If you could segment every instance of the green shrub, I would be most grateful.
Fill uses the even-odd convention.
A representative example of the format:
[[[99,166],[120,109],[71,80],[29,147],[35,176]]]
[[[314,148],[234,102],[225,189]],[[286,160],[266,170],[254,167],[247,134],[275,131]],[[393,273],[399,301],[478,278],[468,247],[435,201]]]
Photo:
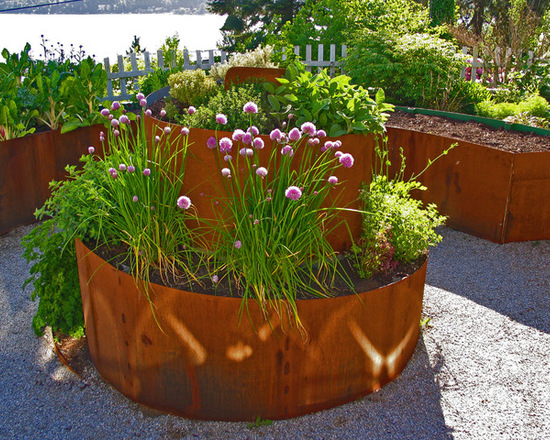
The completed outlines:
[[[548,116],[549,106],[548,101],[544,98],[538,95],[532,95],[532,96],[523,101],[519,102],[518,107],[519,113],[527,113],[532,116],[537,117],[544,118]]]
[[[499,103],[495,103],[492,101],[484,101],[476,105],[476,111],[479,116],[502,120],[509,116],[514,115],[519,113],[519,108],[518,104],[514,103],[507,102]]]
[[[220,90],[209,98],[207,102],[197,108],[196,112],[192,115],[189,115],[185,112],[182,113],[177,109],[167,103],[166,109],[169,116],[171,112],[178,111],[177,119],[179,123],[188,127],[194,127],[210,129],[218,129],[221,127],[216,122],[216,115],[221,113],[227,116],[228,123],[222,128],[225,130],[234,130],[238,128],[247,127],[250,125],[250,115],[243,112],[243,108],[246,103],[251,101],[256,103],[259,107],[258,112],[254,117],[254,125],[263,133],[267,132],[272,126],[266,106],[265,94],[263,90],[263,85],[259,83],[250,83],[235,85],[226,90]]]
[[[172,74],[168,77],[168,83],[170,87],[170,95],[184,105],[197,105],[199,102],[210,94],[214,92],[217,86],[214,80],[206,75],[206,73],[201,69],[183,71]]]
[[[396,36],[381,32],[365,32],[357,37],[345,62],[345,70],[352,78],[355,83],[368,87],[383,88],[390,102],[398,103],[404,105],[422,106],[422,104],[436,101],[447,89],[446,81],[437,81],[436,78],[448,78],[452,81],[459,79],[461,70],[465,64],[465,58],[452,43],[428,34],[409,34],[401,36]]]

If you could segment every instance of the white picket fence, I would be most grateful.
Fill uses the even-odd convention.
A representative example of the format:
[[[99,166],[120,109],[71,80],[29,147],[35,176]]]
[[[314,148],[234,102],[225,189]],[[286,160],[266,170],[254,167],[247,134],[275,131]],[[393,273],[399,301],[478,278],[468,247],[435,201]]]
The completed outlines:
[[[138,78],[145,76],[154,71],[152,57],[149,52],[145,52],[139,57],[134,53],[126,56],[118,55],[117,60],[117,70],[112,72],[109,58],[104,58],[104,66],[108,75],[106,100],[128,100],[139,91]],[[311,44],[305,47],[305,53],[301,53],[301,46],[295,46],[293,52],[301,57],[308,70],[327,68],[332,76],[337,72],[342,72],[340,60],[347,55],[347,46],[341,46],[338,56],[336,45],[329,45],[328,60],[325,60],[325,48],[321,43],[317,49],[317,58],[313,59],[313,52]],[[464,46],[461,53],[471,55],[471,76],[468,80],[475,81],[477,68],[480,67],[484,70],[483,75],[489,75],[490,65],[498,70],[498,66],[505,66],[512,54],[510,49],[502,52],[498,47],[494,54],[484,54],[485,61],[480,60],[478,47],[471,48]],[[183,51],[184,61],[183,70],[209,69],[217,62],[225,62],[230,55],[223,50],[198,50],[193,52]],[[156,65],[162,69],[168,69],[175,66],[175,56],[170,57],[172,66],[165,65],[165,57],[162,50],[156,52]],[[529,51],[529,66],[533,61],[533,52]],[[125,60],[130,66],[130,70],[125,70]],[[466,78],[466,69],[464,69],[461,76]],[[492,82],[497,81],[497,77],[493,75]],[[287,56],[283,54],[283,61]],[[143,67],[138,69],[138,64]]]
[[[108,75],[106,100],[129,100],[139,89],[138,78],[145,76],[154,71],[152,55],[148,51],[140,55],[132,54],[125,56],[117,55],[117,69],[112,71],[109,57],[104,59],[104,67]],[[300,54],[300,47],[296,46],[293,50],[295,54],[300,55],[309,70],[313,68],[328,68],[331,75],[334,75],[342,57],[346,56],[347,46],[341,46],[340,54],[337,58],[337,49],[335,45],[330,45],[329,49],[328,60],[324,60],[324,46],[319,44],[317,52],[317,59],[312,59],[312,46],[308,45],[304,54]],[[225,62],[230,54],[220,50],[193,51],[183,50],[184,60],[183,70],[209,69],[217,62]],[[175,57],[170,57],[172,61],[171,66],[165,65],[165,55],[161,49],[156,54],[156,61],[159,69],[168,69],[175,66]],[[125,70],[129,62],[130,70]],[[138,69],[138,64],[143,67]],[[286,59],[284,53],[282,59]]]

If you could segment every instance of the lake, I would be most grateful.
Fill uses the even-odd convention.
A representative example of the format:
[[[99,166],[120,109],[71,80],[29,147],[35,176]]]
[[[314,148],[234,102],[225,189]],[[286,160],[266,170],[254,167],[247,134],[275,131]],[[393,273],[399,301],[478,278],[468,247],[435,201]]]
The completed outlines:
[[[124,55],[131,45],[134,35],[140,37],[141,46],[154,53],[158,50],[168,36],[173,36],[177,32],[180,38],[180,48],[186,47],[190,50],[202,50],[215,49],[217,42],[221,40],[221,34],[219,30],[225,21],[225,17],[211,14],[199,15],[153,14],[110,14],[74,15],[52,14],[48,15],[34,14],[0,14],[0,50],[7,48],[10,53],[20,53],[26,42],[30,42],[32,55],[37,58],[43,53],[41,34],[56,48],[58,42],[63,44],[66,51],[73,45],[77,47],[81,45],[88,55],[94,55],[97,62],[103,62],[104,57],[110,57],[113,61],[117,54]]]

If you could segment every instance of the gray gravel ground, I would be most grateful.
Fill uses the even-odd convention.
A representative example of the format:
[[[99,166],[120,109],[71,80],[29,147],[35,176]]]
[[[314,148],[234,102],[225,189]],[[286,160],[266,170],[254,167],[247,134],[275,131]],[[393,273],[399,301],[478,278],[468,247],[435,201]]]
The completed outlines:
[[[274,422],[271,426],[252,428],[245,423],[199,422],[152,412],[127,399],[101,380],[91,364],[85,369],[90,382],[86,385],[60,363],[46,337],[36,338],[30,324],[37,305],[29,300],[30,288],[22,291],[21,286],[28,273],[28,266],[21,257],[20,238],[33,227],[21,227],[0,239],[0,439],[370,439],[485,439],[517,439],[540,440],[550,438],[550,241],[498,245],[443,227],[444,242],[431,252],[424,304],[430,326],[424,327],[415,354],[401,376],[378,392],[357,401],[326,411],[290,420]]]

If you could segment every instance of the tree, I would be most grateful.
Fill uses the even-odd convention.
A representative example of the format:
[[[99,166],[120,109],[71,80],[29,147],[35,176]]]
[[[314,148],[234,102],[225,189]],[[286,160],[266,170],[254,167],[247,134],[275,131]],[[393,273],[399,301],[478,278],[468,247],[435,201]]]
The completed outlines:
[[[242,51],[254,49],[264,42],[267,32],[279,32],[284,24],[292,20],[303,5],[304,0],[209,0],[207,8],[209,12],[220,15],[228,15],[221,29],[223,36],[221,48],[230,51]]]
[[[128,55],[132,53],[140,54],[146,51],[146,49],[141,47],[140,39],[141,38],[135,35],[129,49],[126,52],[127,56]]]

